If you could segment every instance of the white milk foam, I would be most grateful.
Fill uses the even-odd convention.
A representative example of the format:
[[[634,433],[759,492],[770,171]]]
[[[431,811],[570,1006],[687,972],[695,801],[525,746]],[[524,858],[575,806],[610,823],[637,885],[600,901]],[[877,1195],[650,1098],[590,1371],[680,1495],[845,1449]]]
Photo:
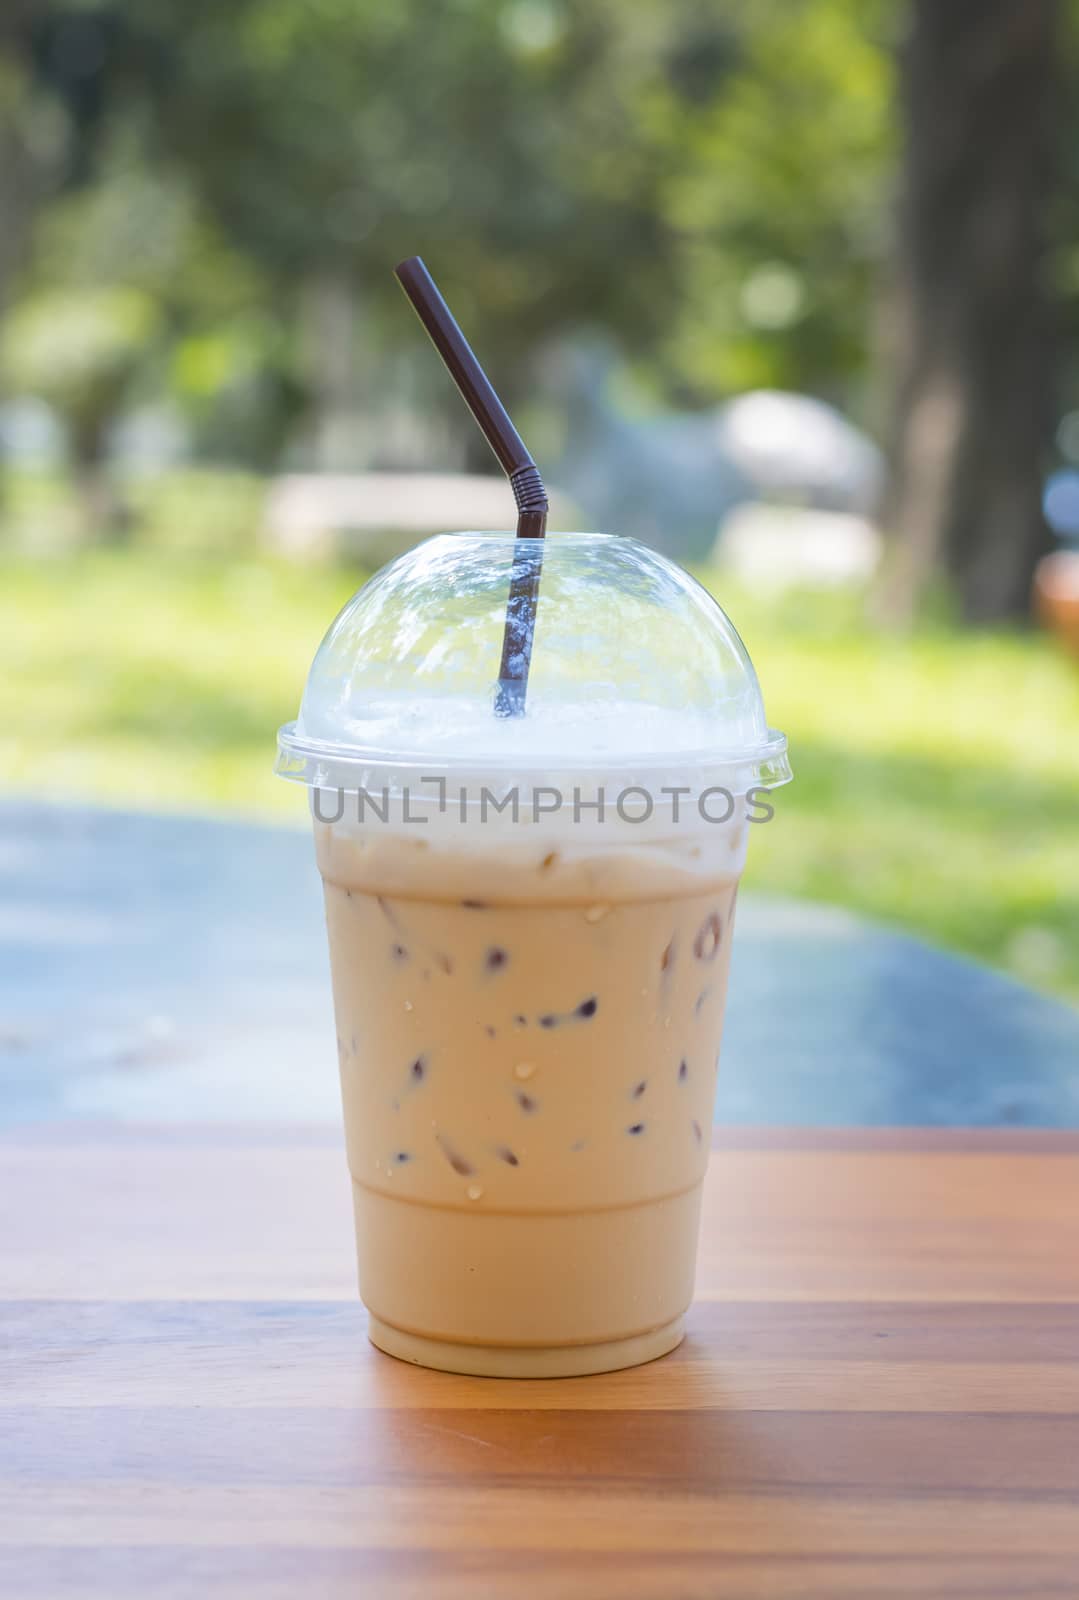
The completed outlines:
[[[581,703],[538,699],[530,702],[525,717],[495,717],[492,700],[481,703],[471,696],[391,697],[374,700],[343,714],[344,707],[304,705],[297,731],[308,737],[402,760],[447,759],[484,765],[533,767],[549,762],[557,768],[591,769],[595,774],[613,764],[623,765],[724,748],[741,751],[760,737],[752,722],[752,706],[725,705],[721,721],[713,710],[665,707],[621,700],[613,695]]]
[[[748,730],[736,704],[730,712],[668,707],[595,697],[590,703],[539,701],[522,717],[496,718],[491,701],[445,696],[395,696],[334,705],[320,695],[315,705],[307,696],[297,724],[281,729],[279,772],[317,788],[400,793],[409,789],[418,805],[425,778],[442,775],[452,793],[468,789],[470,806],[479,804],[484,791],[499,795],[515,789],[525,798],[540,788],[558,788],[568,806],[578,793],[584,801],[594,800],[601,789],[612,799],[628,785],[645,787],[659,812],[678,805],[662,792],[679,787],[695,797],[718,786],[742,796],[753,787],[784,782],[787,774],[783,738],[757,726]]]
[[[622,900],[692,892],[705,883],[737,878],[744,865],[751,808],[746,794],[756,781],[740,759],[715,755],[715,723],[700,712],[620,702],[534,706],[524,718],[495,718],[489,704],[474,699],[394,697],[367,703],[364,716],[342,719],[340,707],[327,715],[322,728],[312,727],[306,703],[299,738],[318,751],[311,801],[322,872],[333,881],[386,894],[514,900]]]

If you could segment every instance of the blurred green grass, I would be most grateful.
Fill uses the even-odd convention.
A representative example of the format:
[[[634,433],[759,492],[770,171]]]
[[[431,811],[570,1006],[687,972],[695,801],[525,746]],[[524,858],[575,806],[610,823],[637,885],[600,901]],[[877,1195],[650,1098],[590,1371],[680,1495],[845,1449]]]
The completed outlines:
[[[790,595],[773,604],[702,573],[738,623],[760,673],[771,720],[789,734],[796,781],[777,795],[777,822],[754,833],[748,884],[847,906],[998,965],[1042,987],[1079,1000],[1079,671],[1046,639],[1018,634],[966,634],[940,623],[907,638],[882,638],[865,627],[855,600]],[[275,729],[295,713],[307,665],[330,619],[364,576],[359,570],[307,568],[239,555],[223,561],[140,547],[43,559],[6,557],[0,564],[0,773],[7,789],[71,802],[88,799],[134,808],[226,811],[306,824],[303,794],[271,776]]]

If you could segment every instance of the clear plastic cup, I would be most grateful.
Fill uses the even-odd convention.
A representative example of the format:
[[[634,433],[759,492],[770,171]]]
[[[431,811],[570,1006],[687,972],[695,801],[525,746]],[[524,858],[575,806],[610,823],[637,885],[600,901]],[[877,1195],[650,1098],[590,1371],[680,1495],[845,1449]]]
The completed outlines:
[[[531,1376],[591,1373],[651,1360],[677,1345],[693,1288],[701,1187],[707,1161],[735,901],[751,823],[767,816],[766,790],[790,778],[784,737],[768,729],[755,672],[733,626],[712,598],[681,569],[637,541],[596,534],[551,534],[533,556],[543,569],[525,716],[493,715],[514,540],[511,534],[447,534],[428,540],[380,572],[343,608],[315,656],[298,720],[280,730],[278,772],[309,786],[326,909],[361,1287],[376,1345],[419,1364],[472,1373]]]

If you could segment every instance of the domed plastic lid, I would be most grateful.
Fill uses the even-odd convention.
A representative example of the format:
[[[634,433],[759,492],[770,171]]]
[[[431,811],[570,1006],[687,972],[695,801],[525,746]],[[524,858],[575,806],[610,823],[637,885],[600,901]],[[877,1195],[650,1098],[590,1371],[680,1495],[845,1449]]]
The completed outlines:
[[[311,667],[298,719],[279,730],[278,773],[319,788],[404,787],[420,773],[445,773],[461,784],[497,781],[530,784],[601,779],[606,773],[654,785],[719,783],[738,791],[781,784],[790,778],[784,736],[768,729],[756,674],[735,628],[713,598],[682,569],[638,541],[594,533],[550,534],[543,543],[538,608],[524,716],[494,715],[507,598],[516,542],[511,533],[464,533],[433,536],[380,571],[347,603],[326,634]]]

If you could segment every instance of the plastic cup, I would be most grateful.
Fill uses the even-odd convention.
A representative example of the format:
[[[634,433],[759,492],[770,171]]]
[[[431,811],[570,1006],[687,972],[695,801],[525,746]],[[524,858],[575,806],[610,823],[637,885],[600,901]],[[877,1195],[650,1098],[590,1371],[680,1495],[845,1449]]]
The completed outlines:
[[[430,539],[376,575],[342,610],[316,654],[297,721],[280,730],[278,771],[309,786],[325,898],[361,1291],[377,1346],[418,1364],[468,1373],[551,1377],[615,1369],[656,1358],[677,1345],[693,1290],[701,1188],[707,1161],[735,903],[751,823],[768,814],[765,790],[790,778],[783,737],[768,729],[752,664],[726,615],[692,578],[636,541],[588,533],[547,536],[526,716],[505,720],[492,714],[514,539],[508,534],[458,534]]]

